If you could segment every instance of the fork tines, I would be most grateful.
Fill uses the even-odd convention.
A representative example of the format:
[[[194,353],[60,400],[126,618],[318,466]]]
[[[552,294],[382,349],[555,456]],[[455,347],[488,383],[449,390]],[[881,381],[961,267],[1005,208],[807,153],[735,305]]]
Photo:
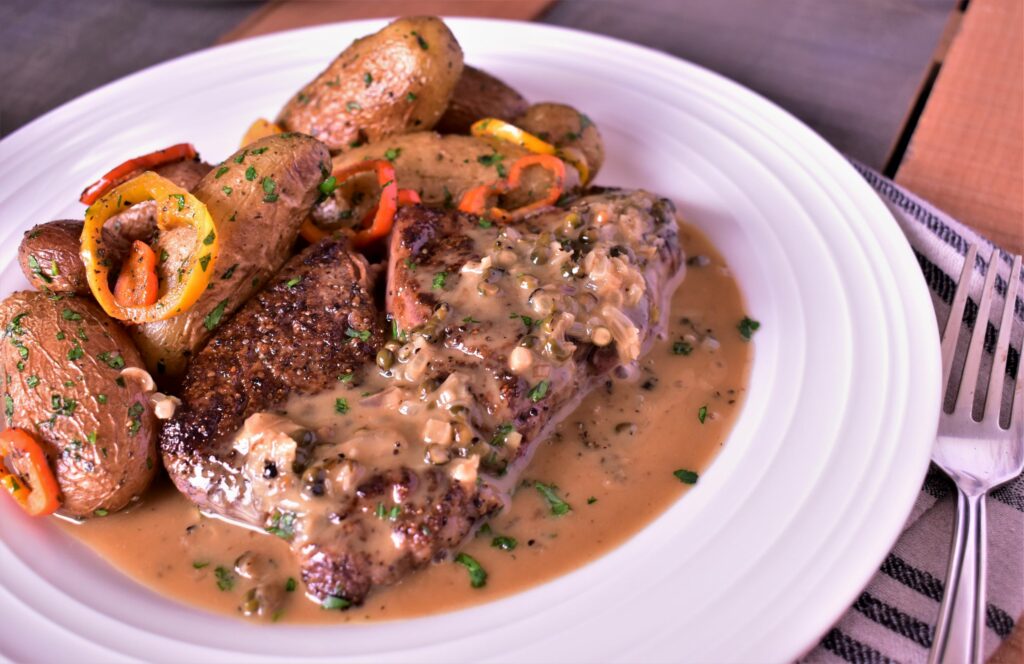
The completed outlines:
[[[951,382],[958,338],[969,293],[977,254],[977,246],[972,244],[968,249],[942,338],[943,386],[955,390],[955,403],[951,413],[980,421],[989,409],[995,409],[991,421],[1001,429],[999,413],[1001,405],[1010,347],[1010,340],[1022,261],[1021,256],[1014,257],[1008,279],[988,383],[980,418],[972,418],[980,377],[985,338],[995,289],[995,281],[1000,263],[998,249],[994,249],[991,254],[964,365],[958,381]],[[1010,406],[1011,410],[1021,404],[1024,382],[1018,374]]]

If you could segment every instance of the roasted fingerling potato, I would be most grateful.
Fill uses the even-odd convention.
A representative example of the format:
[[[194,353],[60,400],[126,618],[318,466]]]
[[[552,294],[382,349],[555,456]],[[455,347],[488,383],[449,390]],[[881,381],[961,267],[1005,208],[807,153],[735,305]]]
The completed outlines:
[[[203,267],[213,271],[208,289],[187,311],[167,319],[133,326],[130,332],[157,382],[181,375],[191,354],[201,346],[219,324],[225,321],[280,268],[288,256],[297,236],[299,227],[319,195],[318,187],[331,171],[330,155],[323,144],[306,135],[290,132],[263,138],[238,151],[215,168],[202,179],[192,193],[206,205],[216,225],[219,254],[216,261]],[[196,240],[193,228],[181,227],[160,234],[153,244],[159,258],[157,269],[162,289],[170,288],[179,277],[179,267],[190,256]]]
[[[432,132],[422,132],[389,138],[377,144],[366,146],[334,157],[334,167],[339,169],[367,159],[386,159],[394,165],[397,179],[403,189],[417,190],[424,205],[432,206],[455,207],[467,189],[506,177],[509,168],[515,160],[529,153],[521,147],[506,141],[454,134],[442,135]],[[529,169],[524,176],[523,188],[525,192],[543,190],[549,186],[550,174],[542,169]],[[579,188],[579,181],[575,169],[567,169],[566,191]]]
[[[529,106],[525,98],[516,90],[499,79],[477,68],[466,65],[457,83],[447,108],[435,127],[436,131],[443,134],[469,134],[472,123],[484,118],[496,118],[510,122],[515,118],[525,113]]]
[[[306,133],[323,142],[333,152],[340,152],[368,142],[375,142],[392,135],[431,129],[449,106],[450,99],[463,70],[462,50],[447,26],[437,17],[414,17],[398,19],[378,32],[354,41],[319,75],[296,94],[282,109],[276,121],[284,130]]]
[[[33,287],[40,290],[86,294],[90,293],[85,274],[85,269],[79,254],[83,222],[74,220],[59,220],[37,225],[26,231],[18,248],[18,261],[22,271]]]
[[[562,150],[577,150],[585,157],[589,171],[588,182],[593,180],[604,162],[604,149],[603,140],[597,127],[589,117],[572,107],[564,104],[546,102],[532,105],[521,115],[513,120],[513,124]]]
[[[154,387],[143,367],[142,359],[125,331],[89,298],[32,291],[15,292],[0,304],[0,320],[5,338],[0,346],[0,365],[3,371],[4,412],[7,426],[21,428],[33,435],[40,443],[58,482],[63,512],[76,517],[102,516],[124,507],[141,494],[153,478],[159,458],[156,449],[156,420],[151,396]]]

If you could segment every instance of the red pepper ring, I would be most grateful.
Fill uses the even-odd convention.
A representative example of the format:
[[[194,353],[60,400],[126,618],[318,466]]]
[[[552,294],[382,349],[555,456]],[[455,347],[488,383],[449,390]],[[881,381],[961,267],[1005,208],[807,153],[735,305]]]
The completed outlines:
[[[335,188],[355,175],[366,172],[375,172],[381,189],[380,199],[377,204],[370,209],[361,222],[360,227],[351,237],[353,247],[362,248],[387,235],[393,226],[394,216],[399,206],[417,204],[421,202],[419,194],[413,190],[398,190],[393,164],[384,160],[371,160],[358,163],[336,171],[332,174]],[[300,228],[300,234],[307,242],[314,243],[328,236],[332,233],[317,226],[310,217],[307,217]]]
[[[127,160],[108,172],[95,182],[84,189],[80,197],[80,202],[87,205],[91,205],[111,189],[137,171],[151,170],[159,166],[173,162],[196,158],[198,154],[191,143],[179,143],[166,148]]]
[[[463,195],[458,206],[459,210],[469,214],[484,215],[488,201],[492,197],[507,193],[520,187],[524,171],[528,168],[538,166],[547,169],[553,174],[554,180],[544,197],[511,211],[498,207],[491,207],[487,213],[493,220],[506,221],[520,219],[544,208],[552,206],[557,202],[563,191],[566,177],[565,163],[560,159],[552,155],[542,154],[530,154],[517,159],[510,168],[507,180],[500,180],[469,189]]]

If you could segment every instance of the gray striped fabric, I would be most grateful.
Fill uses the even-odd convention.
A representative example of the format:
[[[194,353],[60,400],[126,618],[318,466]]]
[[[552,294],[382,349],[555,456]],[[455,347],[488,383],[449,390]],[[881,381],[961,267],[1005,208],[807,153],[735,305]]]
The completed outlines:
[[[803,660],[809,662],[924,662],[933,639],[953,527],[955,490],[951,482],[934,465],[930,470],[903,533],[873,579],[842,618]],[[944,325],[969,242],[980,245],[974,276],[974,287],[965,314],[965,325],[973,327],[981,282],[990,265],[990,253],[995,250],[997,300],[987,330],[986,343],[989,364],[1010,269],[1011,257],[976,233],[869,168],[855,162],[856,169],[889,207],[911,244],[930,289],[938,324]],[[988,559],[986,656],[990,656],[1024,612],[1024,475],[993,493],[988,500]],[[1024,333],[1024,302],[1017,296],[1008,371],[1011,376],[1017,372]],[[1012,394],[1009,383],[1004,393],[1004,414]],[[959,350],[961,358],[966,352],[966,339]],[[1024,280],[1024,273],[1015,277]]]

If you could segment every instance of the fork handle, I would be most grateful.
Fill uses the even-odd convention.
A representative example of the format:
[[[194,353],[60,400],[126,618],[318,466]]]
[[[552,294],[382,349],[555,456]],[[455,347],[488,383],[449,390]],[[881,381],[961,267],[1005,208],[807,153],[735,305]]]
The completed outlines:
[[[958,487],[956,521],[944,593],[939,613],[939,619],[928,664],[971,662],[977,664],[982,661],[985,623],[985,583],[986,557],[985,494],[967,493]]]

